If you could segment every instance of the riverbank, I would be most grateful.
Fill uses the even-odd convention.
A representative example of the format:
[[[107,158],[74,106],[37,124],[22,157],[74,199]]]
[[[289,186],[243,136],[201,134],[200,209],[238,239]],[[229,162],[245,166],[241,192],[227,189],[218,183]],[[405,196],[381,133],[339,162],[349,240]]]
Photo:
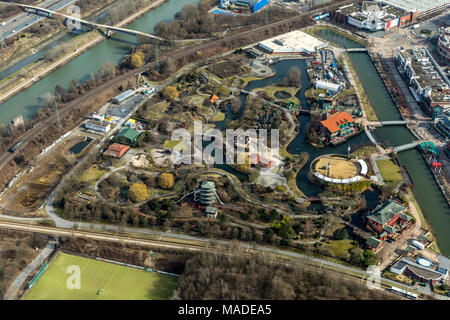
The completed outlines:
[[[97,31],[93,31],[94,33],[85,34],[81,39],[87,42],[79,46],[79,43],[75,43],[75,50],[61,58],[57,61],[45,67],[39,72],[33,74],[31,78],[30,77],[19,85],[15,84],[13,88],[0,95],[0,104],[12,96],[29,87],[55,70],[61,67],[73,59],[96,45],[106,38]],[[167,2],[169,0],[156,0],[140,10],[138,12],[116,24],[115,27],[121,27],[132,22],[149,11]]]

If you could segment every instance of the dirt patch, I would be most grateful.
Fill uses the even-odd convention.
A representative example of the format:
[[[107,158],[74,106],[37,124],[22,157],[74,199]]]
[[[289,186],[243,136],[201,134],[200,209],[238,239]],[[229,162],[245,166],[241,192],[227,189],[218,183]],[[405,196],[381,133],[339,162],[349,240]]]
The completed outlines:
[[[133,157],[130,162],[133,167],[140,168],[146,168],[150,167],[150,163],[147,158],[145,154],[141,154]]]

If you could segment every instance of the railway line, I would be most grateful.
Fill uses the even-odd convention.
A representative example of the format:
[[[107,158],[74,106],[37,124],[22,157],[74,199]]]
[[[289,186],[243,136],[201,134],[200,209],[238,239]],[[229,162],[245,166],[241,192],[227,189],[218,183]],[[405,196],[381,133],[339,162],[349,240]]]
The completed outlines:
[[[222,254],[231,254],[226,248],[233,244],[228,241],[219,240],[213,241],[219,246],[213,245],[211,240],[204,238],[203,239],[197,238],[193,240],[189,240],[177,238],[170,238],[170,235],[160,236],[158,240],[145,239],[138,237],[120,234],[113,234],[105,232],[68,229],[35,225],[22,223],[0,221],[0,228],[5,229],[26,232],[38,233],[58,237],[77,237],[92,240],[143,246],[156,247],[164,249],[169,249],[186,250],[192,252],[199,252],[203,251],[214,252]],[[370,274],[362,270],[345,266],[329,261],[275,248],[256,246],[249,244],[241,243],[238,250],[232,249],[233,254],[237,254],[247,256],[258,254],[268,254],[279,263],[287,265],[297,265],[300,263],[305,266],[316,269],[323,269],[324,272],[332,273],[333,277],[337,275],[343,279],[351,279],[362,282],[370,277]],[[407,288],[400,284],[387,279],[381,278],[379,283],[380,287],[379,289],[389,291],[394,284],[396,287]]]

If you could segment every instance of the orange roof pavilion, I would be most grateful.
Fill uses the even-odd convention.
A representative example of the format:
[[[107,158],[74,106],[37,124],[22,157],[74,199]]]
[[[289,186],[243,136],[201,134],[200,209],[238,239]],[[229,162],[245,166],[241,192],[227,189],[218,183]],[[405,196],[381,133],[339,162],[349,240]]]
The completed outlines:
[[[130,148],[129,146],[116,143],[114,143],[109,146],[109,148],[103,153],[106,155],[112,156],[114,157],[121,158]]]
[[[356,121],[346,112],[342,112],[334,115],[327,119],[320,122],[322,126],[323,126],[329,130],[329,132],[333,133],[341,130],[342,129],[338,126],[347,123],[352,123]]]

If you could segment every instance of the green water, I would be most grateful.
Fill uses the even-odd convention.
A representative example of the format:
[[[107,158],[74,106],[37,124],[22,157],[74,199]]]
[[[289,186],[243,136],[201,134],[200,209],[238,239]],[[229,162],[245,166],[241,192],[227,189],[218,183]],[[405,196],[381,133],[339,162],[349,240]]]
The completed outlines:
[[[54,87],[59,84],[67,89],[72,79],[77,79],[82,81],[88,79],[91,73],[96,73],[100,66],[109,61],[117,64],[130,49],[137,44],[137,39],[133,36],[122,34],[116,34],[114,37],[104,40],[100,43],[42,79],[30,87],[17,94],[5,102],[0,105],[0,123],[7,123],[15,117],[22,114],[25,120],[34,116],[40,104],[40,99],[45,93],[54,91]],[[168,2],[156,8],[127,26],[127,28],[150,33],[153,32],[155,26],[159,23],[173,19],[174,15],[182,9],[186,4],[196,4],[200,0],[169,0]]]
[[[430,224],[441,251],[446,256],[450,256],[450,209],[431,172],[420,153],[416,148],[398,153],[398,157],[402,164],[405,165],[413,181],[414,185],[413,190],[420,207]],[[349,53],[350,60],[351,59],[363,87],[372,104],[379,120],[399,120],[401,117],[381,78],[378,73],[368,54],[359,52]],[[382,138],[383,142],[396,146],[402,145],[414,141],[415,137],[403,126],[394,126],[392,127],[385,127],[377,129],[378,136]],[[361,45],[343,36],[328,30],[320,30],[317,34],[329,41],[348,48],[355,47],[360,47]]]

